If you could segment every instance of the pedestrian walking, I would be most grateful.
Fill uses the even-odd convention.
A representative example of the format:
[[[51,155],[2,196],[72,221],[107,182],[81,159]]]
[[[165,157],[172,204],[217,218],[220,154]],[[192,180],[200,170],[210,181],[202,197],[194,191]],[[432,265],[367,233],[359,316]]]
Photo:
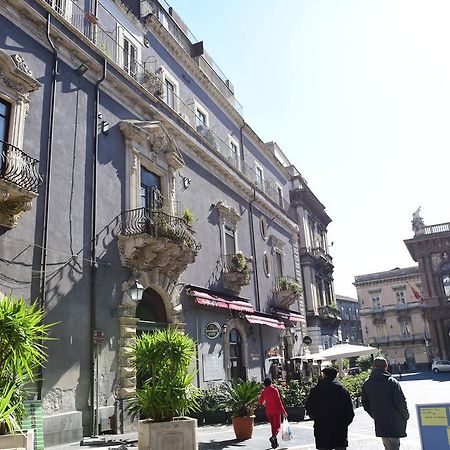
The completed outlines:
[[[287,419],[287,414],[282,402],[278,389],[272,385],[272,378],[265,378],[264,383],[265,386],[260,395],[258,401],[259,404],[264,404],[266,415],[271,425],[271,432],[272,434],[269,440],[273,449],[277,448],[278,446],[277,436],[280,430],[281,424],[281,416]]]
[[[402,364],[398,363],[397,365],[399,377],[399,379],[402,379]]]
[[[343,450],[347,448],[348,444],[348,427],[352,421],[354,416],[353,406],[350,395],[347,389],[336,379],[338,371],[332,367],[327,367],[322,370],[322,378],[310,392],[305,406],[309,415],[314,421],[314,433],[317,450]]]
[[[381,437],[386,450],[400,450],[400,438],[406,437],[406,427],[409,414],[405,397],[398,381],[387,372],[387,361],[381,357],[376,357],[373,362],[373,369],[371,375],[364,383],[362,389],[362,403],[365,410],[374,420],[375,424],[375,432],[376,436]]]

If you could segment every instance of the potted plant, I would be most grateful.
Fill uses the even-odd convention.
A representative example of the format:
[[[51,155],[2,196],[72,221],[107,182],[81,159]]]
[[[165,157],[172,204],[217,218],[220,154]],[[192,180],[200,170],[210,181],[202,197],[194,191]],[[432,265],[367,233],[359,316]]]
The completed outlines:
[[[167,443],[163,450],[180,449],[197,449],[196,428],[197,423],[195,419],[183,416],[191,411],[199,411],[198,403],[199,391],[192,383],[195,373],[188,370],[195,356],[195,343],[191,338],[180,331],[175,329],[158,330],[151,334],[143,334],[137,338],[133,347],[133,359],[137,372],[142,378],[143,382],[142,387],[137,389],[129,407],[132,417],[139,417],[138,428],[138,450],[158,450],[163,448],[163,444],[170,438],[172,446],[168,448]]]
[[[254,413],[257,406],[258,400],[261,390],[261,384],[254,381],[239,381],[226,382],[224,386],[225,392],[224,400],[221,403],[221,407],[226,410],[231,412],[232,418],[232,422],[236,437],[238,441],[248,440],[252,437],[254,421]]]
[[[305,414],[305,408],[304,406],[310,390],[312,386],[308,383],[301,384],[298,380],[292,380],[284,386],[277,386],[280,392],[281,397],[290,421],[300,421],[304,420]]]
[[[24,298],[17,299],[11,296],[7,296],[0,300],[0,448],[33,448],[34,434],[32,430],[25,432],[20,429],[20,423],[25,415],[24,402],[27,393],[25,389],[27,384],[36,380],[35,373],[36,369],[44,364],[47,358],[43,341],[48,340],[47,333],[52,324],[43,324],[44,313],[37,303],[28,305]]]
[[[182,213],[182,217],[185,222],[186,222],[188,226],[192,226],[195,220],[195,217],[193,212],[188,208],[184,208]]]
[[[248,283],[250,280],[251,276],[251,272],[249,269],[248,263],[246,258],[244,254],[240,251],[239,251],[231,257],[232,268],[236,271],[241,273],[245,275],[245,281]]]
[[[143,74],[142,82],[145,88],[155,95],[155,96],[162,97],[162,96],[164,92],[163,83],[161,79],[155,74],[149,71],[145,71],[144,76]]]
[[[230,413],[220,408],[220,405],[224,398],[224,388],[221,384],[208,389],[201,389],[201,392],[199,400],[200,413],[194,414],[189,414],[190,416],[198,418],[197,420],[208,425],[212,424],[227,423],[230,418]]]

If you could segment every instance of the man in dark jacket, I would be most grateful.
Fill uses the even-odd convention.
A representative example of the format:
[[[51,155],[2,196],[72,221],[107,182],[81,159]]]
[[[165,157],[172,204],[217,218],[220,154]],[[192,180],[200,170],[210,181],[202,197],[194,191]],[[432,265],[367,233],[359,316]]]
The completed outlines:
[[[382,438],[385,450],[398,450],[400,447],[400,437],[406,437],[406,427],[409,416],[405,397],[398,381],[387,372],[387,362],[384,358],[378,357],[374,359],[372,372],[370,376],[363,385],[362,392],[362,403],[365,410],[375,420],[375,435]]]
[[[347,448],[348,444],[347,438],[348,432],[348,427],[352,421],[354,416],[353,408],[350,395],[348,391],[340,382],[336,380],[337,370],[332,367],[327,367],[322,370],[322,378],[314,388],[312,388],[306,403],[306,409],[309,415],[314,421],[314,433],[317,450],[343,450]]]

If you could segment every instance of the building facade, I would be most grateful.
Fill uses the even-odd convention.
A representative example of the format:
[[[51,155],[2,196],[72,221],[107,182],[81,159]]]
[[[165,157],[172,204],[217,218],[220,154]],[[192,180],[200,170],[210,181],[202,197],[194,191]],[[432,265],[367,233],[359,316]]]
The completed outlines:
[[[174,10],[152,0],[76,2],[69,0],[19,0],[1,5],[0,22],[0,141],[2,148],[0,183],[0,291],[39,301],[53,327],[48,345],[48,360],[36,394],[43,404],[46,447],[112,429],[121,432],[131,426],[125,409],[136,388],[136,375],[130,360],[130,346],[138,333],[169,327],[181,328],[197,341],[196,384],[202,388],[233,378],[261,380],[269,369],[269,357],[280,356],[286,361],[309,351],[302,341],[307,331],[301,286],[309,300],[309,334],[315,333],[317,324],[334,324],[331,258],[326,247],[326,225],[331,221],[298,172],[275,143],[264,143],[244,120],[230,81],[221,73],[200,42],[193,41],[190,32]]]
[[[306,310],[307,332],[312,341],[309,347],[312,353],[317,353],[332,346],[339,341],[338,331],[341,319],[339,311],[336,306],[333,281],[333,265],[327,237],[327,227],[331,221],[323,205],[309,187],[305,179],[294,167],[291,180],[292,186],[290,193],[291,204],[294,210],[299,228],[300,265],[301,265],[304,296],[304,302]]]
[[[413,224],[414,237],[404,241],[414,261],[418,262],[422,284],[422,292],[425,317],[428,323],[431,341],[430,359],[450,359],[450,263],[449,259],[450,251],[450,224],[448,223],[426,226],[418,210],[413,216],[412,226]]]
[[[361,323],[359,311],[359,304],[358,300],[350,297],[337,294],[336,297],[336,302],[337,308],[340,312],[341,320],[339,328],[339,333],[340,341],[352,344],[362,344],[363,340]]]
[[[410,369],[427,369],[429,361],[429,336],[424,318],[424,306],[416,296],[421,290],[421,281],[418,267],[409,267],[407,268],[398,268],[388,271],[356,276],[354,284],[357,291],[364,344],[380,347],[391,364],[403,364],[405,360]]]

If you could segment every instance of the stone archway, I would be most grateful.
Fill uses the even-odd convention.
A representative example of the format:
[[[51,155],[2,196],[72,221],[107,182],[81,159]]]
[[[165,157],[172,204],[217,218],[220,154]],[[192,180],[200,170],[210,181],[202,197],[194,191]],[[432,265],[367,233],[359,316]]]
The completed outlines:
[[[122,302],[118,309],[119,331],[119,399],[127,399],[133,396],[136,388],[136,374],[131,359],[131,354],[133,342],[136,337],[138,319],[137,314],[137,309],[138,303],[132,300],[128,290],[133,283],[137,280],[144,288],[144,293],[147,288],[156,293],[160,298],[165,309],[165,315],[168,327],[173,327],[184,329],[183,313],[180,298],[181,285],[172,278],[166,274],[160,273],[156,270],[143,273],[134,273],[128,282],[124,283],[122,287],[123,293]]]

